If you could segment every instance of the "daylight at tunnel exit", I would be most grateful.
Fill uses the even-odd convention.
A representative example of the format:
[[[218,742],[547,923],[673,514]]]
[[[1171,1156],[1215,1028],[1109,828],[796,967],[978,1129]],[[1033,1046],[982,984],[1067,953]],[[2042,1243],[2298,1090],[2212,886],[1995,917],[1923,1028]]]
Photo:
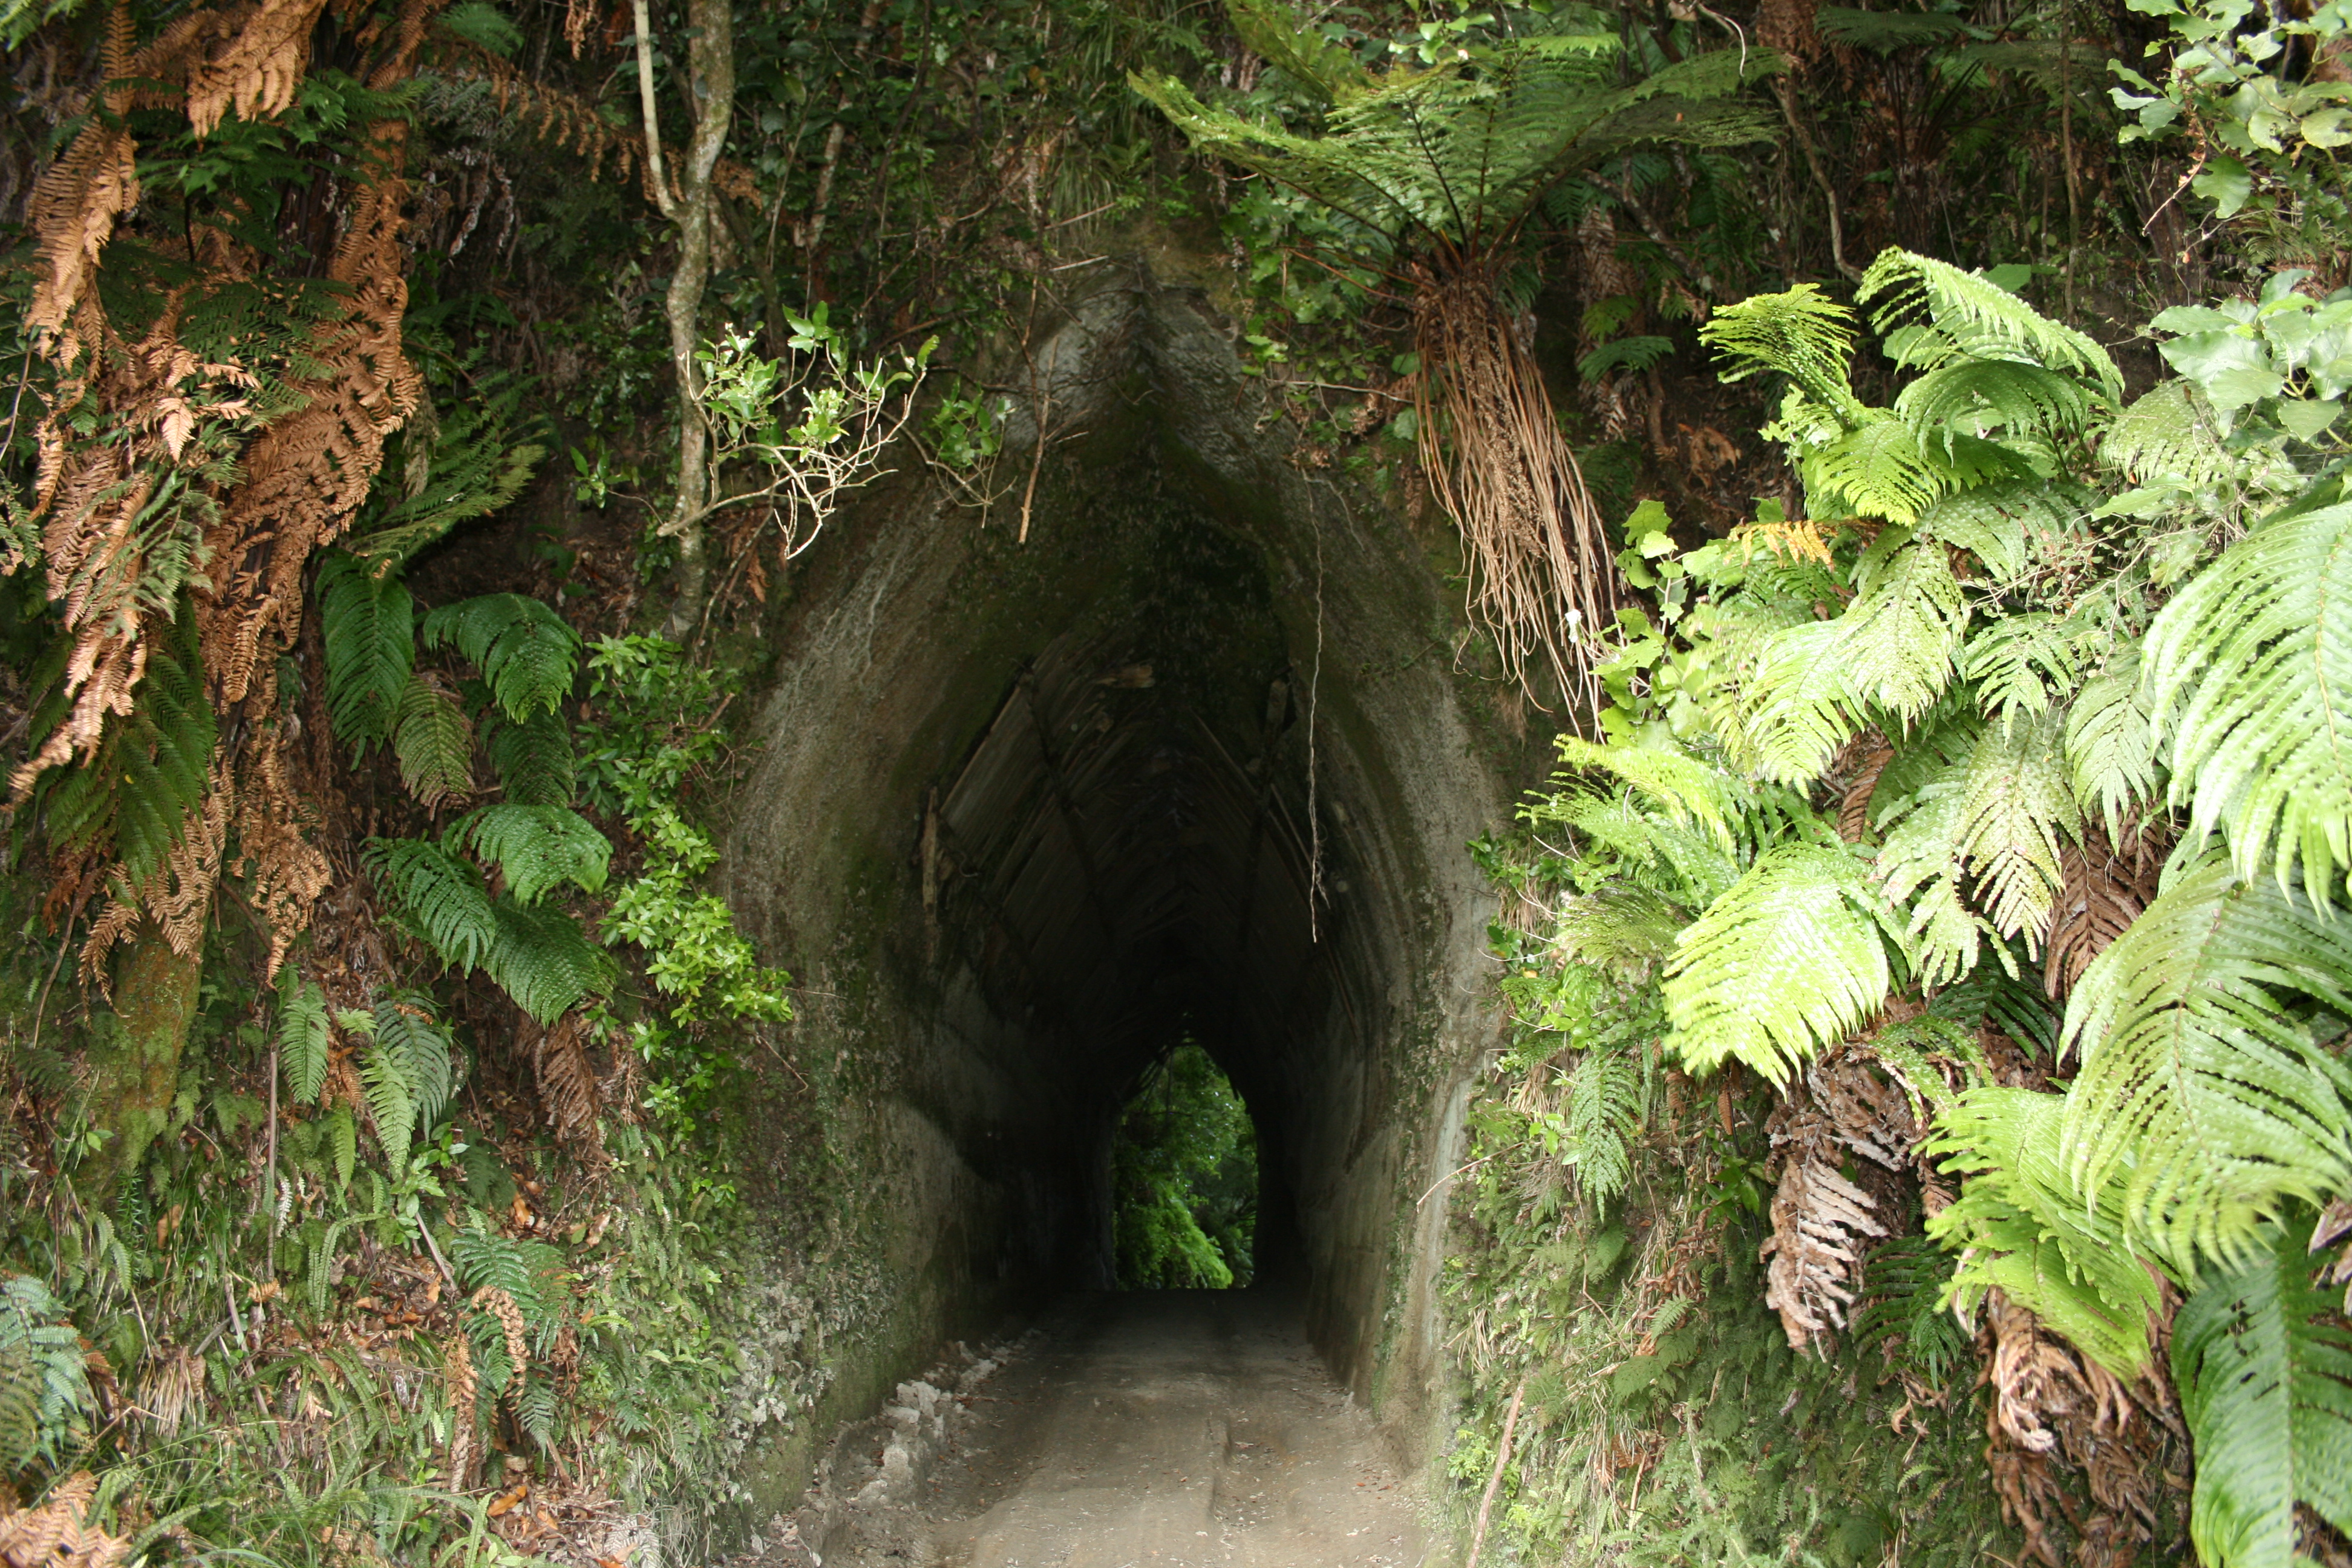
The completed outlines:
[[[2352,0],[0,0],[0,1568],[2352,1568]]]

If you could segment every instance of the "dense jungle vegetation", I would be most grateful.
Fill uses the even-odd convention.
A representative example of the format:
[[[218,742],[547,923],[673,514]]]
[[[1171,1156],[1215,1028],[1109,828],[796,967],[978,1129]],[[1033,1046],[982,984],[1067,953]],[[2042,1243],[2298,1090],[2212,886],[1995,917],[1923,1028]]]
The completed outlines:
[[[1,0],[0,213],[11,370],[0,463],[0,696],[11,768],[0,1019],[0,1563],[616,1562],[725,1523],[745,1433],[769,1411],[813,1411],[861,1268],[818,1134],[851,1069],[792,1053],[794,989],[709,889],[738,697],[772,674],[760,628],[830,521],[887,467],[952,489],[982,525],[1027,531],[1035,460],[1007,444],[1071,273],[1145,244],[1229,258],[1217,290],[1296,462],[1461,532],[1459,666],[1505,733],[1559,734],[1558,776],[1474,852],[1494,878],[1509,1047],[1478,1080],[1443,1281],[1460,1413],[1446,1497],[1474,1557],[1578,1563],[2352,1564],[2352,496],[2344,492],[2352,356],[2352,19],[2335,0],[1939,0],[1204,5],[1171,0]],[[1230,1276],[1249,1241],[1154,1126],[1130,1139],[1136,1279]],[[808,1158],[782,1173],[744,1162],[736,1083],[759,1070],[799,1084]],[[751,1184],[795,1213],[802,1274],[754,1278],[738,1254]],[[1196,1050],[1170,1064],[1160,1117],[1247,1129]],[[787,1342],[751,1331],[753,1296],[799,1325]]]

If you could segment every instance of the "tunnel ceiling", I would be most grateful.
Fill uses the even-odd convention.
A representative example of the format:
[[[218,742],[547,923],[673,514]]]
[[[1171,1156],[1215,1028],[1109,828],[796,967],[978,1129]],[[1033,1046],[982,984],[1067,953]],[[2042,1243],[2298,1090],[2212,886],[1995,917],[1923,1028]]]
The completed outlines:
[[[1314,994],[1328,910],[1309,918],[1316,847],[1306,795],[1286,745],[1306,700],[1264,605],[1264,586],[1212,549],[1205,574],[1189,576],[1162,559],[1130,623],[1095,635],[1064,634],[1013,674],[1001,704],[926,818],[926,906],[933,921],[961,937],[998,1010],[1059,1039],[1071,1059],[1055,1065],[1113,1096],[1188,1030],[1217,1055],[1245,1097],[1275,1091],[1282,1036]]]

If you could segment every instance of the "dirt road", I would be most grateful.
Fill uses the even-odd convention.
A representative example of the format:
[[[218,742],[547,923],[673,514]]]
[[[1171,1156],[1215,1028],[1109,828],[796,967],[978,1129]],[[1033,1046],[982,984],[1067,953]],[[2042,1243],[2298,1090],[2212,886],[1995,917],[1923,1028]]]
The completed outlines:
[[[1436,1559],[1408,1489],[1365,1413],[1338,1391],[1306,1342],[1290,1303],[1255,1291],[1137,1293],[1087,1298],[1069,1304],[965,1405],[948,1445],[895,1495],[856,1509],[833,1530],[824,1558],[831,1568],[1402,1568]]]

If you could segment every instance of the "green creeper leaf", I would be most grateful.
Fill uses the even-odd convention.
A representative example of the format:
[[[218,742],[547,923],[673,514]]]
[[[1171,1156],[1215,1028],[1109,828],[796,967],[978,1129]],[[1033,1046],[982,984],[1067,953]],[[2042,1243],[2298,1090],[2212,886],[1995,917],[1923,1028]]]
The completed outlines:
[[[2246,165],[2236,158],[2218,156],[2211,159],[2190,184],[2196,194],[2216,203],[2216,217],[2226,219],[2234,216],[2243,207],[2252,194],[2252,175]]]

